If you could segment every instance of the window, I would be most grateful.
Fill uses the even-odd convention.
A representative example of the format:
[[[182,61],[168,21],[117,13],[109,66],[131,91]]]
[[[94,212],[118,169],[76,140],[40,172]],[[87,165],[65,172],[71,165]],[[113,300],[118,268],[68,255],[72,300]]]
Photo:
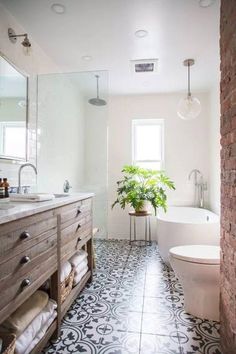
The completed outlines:
[[[14,157],[23,159],[25,158],[26,148],[26,131],[25,122],[0,122],[0,155],[2,155],[10,157]]]
[[[139,166],[143,168],[148,168],[156,170],[160,170],[164,168],[164,121],[161,119],[136,119],[132,121],[132,156],[133,164]]]

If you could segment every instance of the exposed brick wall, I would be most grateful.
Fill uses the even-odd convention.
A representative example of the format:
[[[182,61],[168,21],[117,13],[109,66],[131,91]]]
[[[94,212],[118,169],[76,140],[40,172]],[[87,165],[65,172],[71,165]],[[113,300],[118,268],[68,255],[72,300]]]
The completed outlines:
[[[221,154],[221,247],[222,251],[221,272],[221,335],[222,349],[224,354],[236,354],[236,0],[221,0],[221,26],[220,30],[221,36],[220,40],[221,60],[221,143],[222,147]]]

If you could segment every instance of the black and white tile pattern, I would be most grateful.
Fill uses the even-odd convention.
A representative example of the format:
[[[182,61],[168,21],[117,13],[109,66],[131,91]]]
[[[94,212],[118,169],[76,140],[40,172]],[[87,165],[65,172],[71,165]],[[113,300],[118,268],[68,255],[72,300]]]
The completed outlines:
[[[219,326],[217,322],[202,320],[187,314],[183,308],[183,294],[181,286],[174,274],[162,261],[155,243],[146,247],[129,246],[128,241],[108,241],[96,240],[96,270],[92,284],[87,285],[83,291],[71,307],[64,319],[60,338],[56,341],[49,344],[43,353],[48,354],[56,353],[61,354],[73,353],[96,354],[221,354],[219,343]]]

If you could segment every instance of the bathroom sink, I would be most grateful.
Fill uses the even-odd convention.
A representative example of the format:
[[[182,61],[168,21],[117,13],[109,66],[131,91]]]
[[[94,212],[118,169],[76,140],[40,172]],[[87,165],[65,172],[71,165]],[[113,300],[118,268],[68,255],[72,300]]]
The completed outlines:
[[[7,203],[2,204],[4,203],[0,204],[0,210],[7,210],[15,207],[16,206],[11,204]]]
[[[55,198],[60,198],[67,197],[70,195],[68,194],[54,194]]]

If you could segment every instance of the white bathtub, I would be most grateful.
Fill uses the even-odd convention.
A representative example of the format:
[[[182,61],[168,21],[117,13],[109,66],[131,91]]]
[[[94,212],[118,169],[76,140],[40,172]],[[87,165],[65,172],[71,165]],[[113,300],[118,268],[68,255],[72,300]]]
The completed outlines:
[[[160,254],[164,262],[168,265],[170,265],[169,260],[169,249],[176,246],[198,244],[219,245],[220,241],[220,229],[219,216],[208,210],[199,208],[187,207],[169,207],[166,213],[162,212],[158,213],[157,220],[157,237]]]

